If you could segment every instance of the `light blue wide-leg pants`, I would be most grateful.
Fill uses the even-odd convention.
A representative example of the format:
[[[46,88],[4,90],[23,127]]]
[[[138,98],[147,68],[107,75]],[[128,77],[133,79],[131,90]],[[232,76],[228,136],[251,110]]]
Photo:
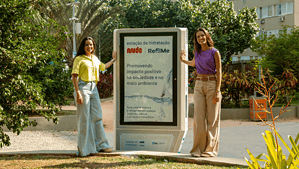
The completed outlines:
[[[76,107],[77,105],[77,116],[78,138],[78,148],[79,156],[86,156],[92,153],[96,153],[102,149],[110,148],[104,129],[102,121],[102,112],[100,100],[97,88],[95,82],[85,82],[79,79],[78,84],[80,90],[83,98],[83,104],[77,104],[76,99],[76,92],[74,92]]]

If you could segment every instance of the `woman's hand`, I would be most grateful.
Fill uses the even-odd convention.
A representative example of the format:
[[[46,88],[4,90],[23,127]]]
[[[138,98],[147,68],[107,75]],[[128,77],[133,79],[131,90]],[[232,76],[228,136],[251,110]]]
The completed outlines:
[[[105,69],[107,69],[111,66],[112,66],[115,61],[116,61],[117,57],[116,58],[117,51],[113,51],[112,54],[112,60],[111,60],[105,64]]]
[[[221,93],[220,91],[215,91],[215,93],[213,97],[213,103],[215,104],[220,101]]]
[[[112,56],[112,58],[115,62],[117,58],[116,56],[117,52],[118,51],[113,51]]]
[[[185,58],[186,54],[185,55],[185,50],[181,50],[180,56],[180,60],[183,61],[184,60],[183,57]]]
[[[76,93],[76,99],[77,103],[81,105],[82,103],[83,105],[83,98],[79,89]]]

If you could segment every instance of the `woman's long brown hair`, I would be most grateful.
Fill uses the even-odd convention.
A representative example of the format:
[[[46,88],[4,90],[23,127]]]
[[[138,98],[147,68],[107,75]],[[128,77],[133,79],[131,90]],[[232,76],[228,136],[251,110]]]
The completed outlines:
[[[205,35],[207,39],[207,43],[209,47],[214,47],[214,43],[210,35],[206,29],[202,28],[198,28],[194,33],[193,39],[194,43],[194,50],[198,53],[200,53],[201,49],[201,45],[197,42],[197,40],[196,36],[197,32],[201,31],[204,32]]]

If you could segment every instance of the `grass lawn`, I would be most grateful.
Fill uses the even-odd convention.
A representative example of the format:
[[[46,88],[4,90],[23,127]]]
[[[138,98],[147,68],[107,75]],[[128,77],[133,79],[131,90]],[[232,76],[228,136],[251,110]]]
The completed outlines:
[[[76,115],[76,111],[74,110],[63,110],[59,112],[55,115],[59,116],[72,115]],[[29,117],[43,117],[43,116],[36,113],[33,113],[29,111],[27,112],[25,113],[27,113]],[[45,109],[44,111],[46,111]]]
[[[239,167],[225,167],[217,166],[203,165],[184,163],[180,163],[172,161],[165,160],[158,160],[150,158],[136,157],[117,156],[113,157],[107,157],[93,156],[85,157],[81,158],[72,156],[64,155],[20,155],[16,156],[0,156],[0,164],[1,164],[0,168],[10,168],[8,169],[17,168],[87,168],[139,168],[143,169],[158,168],[185,168],[214,169],[236,169]]]
[[[296,92],[293,98],[292,99],[291,104],[294,105],[299,105],[299,91],[296,91]]]
[[[289,99],[293,99],[292,100],[289,106],[295,106],[299,105],[299,91],[296,91],[294,95],[295,96],[293,96]],[[286,106],[286,104],[282,103],[277,103],[276,102],[275,107],[279,107]]]

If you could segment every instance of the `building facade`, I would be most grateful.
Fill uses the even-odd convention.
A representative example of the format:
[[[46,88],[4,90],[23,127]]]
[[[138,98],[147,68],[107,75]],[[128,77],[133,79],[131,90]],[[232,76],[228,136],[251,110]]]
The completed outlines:
[[[267,34],[267,36],[274,35],[278,36],[280,30],[282,30],[285,25],[294,26],[294,25],[299,26],[299,0],[233,0],[234,8],[236,12],[246,7],[251,8],[256,7],[256,11],[258,16],[258,20],[256,21],[259,26],[259,32],[257,36],[261,34]],[[247,49],[241,54],[237,55],[233,55],[232,58],[233,63],[245,63],[251,60],[256,59],[262,58],[255,53],[250,50],[251,49]],[[291,31],[291,28],[288,28],[288,31]]]

